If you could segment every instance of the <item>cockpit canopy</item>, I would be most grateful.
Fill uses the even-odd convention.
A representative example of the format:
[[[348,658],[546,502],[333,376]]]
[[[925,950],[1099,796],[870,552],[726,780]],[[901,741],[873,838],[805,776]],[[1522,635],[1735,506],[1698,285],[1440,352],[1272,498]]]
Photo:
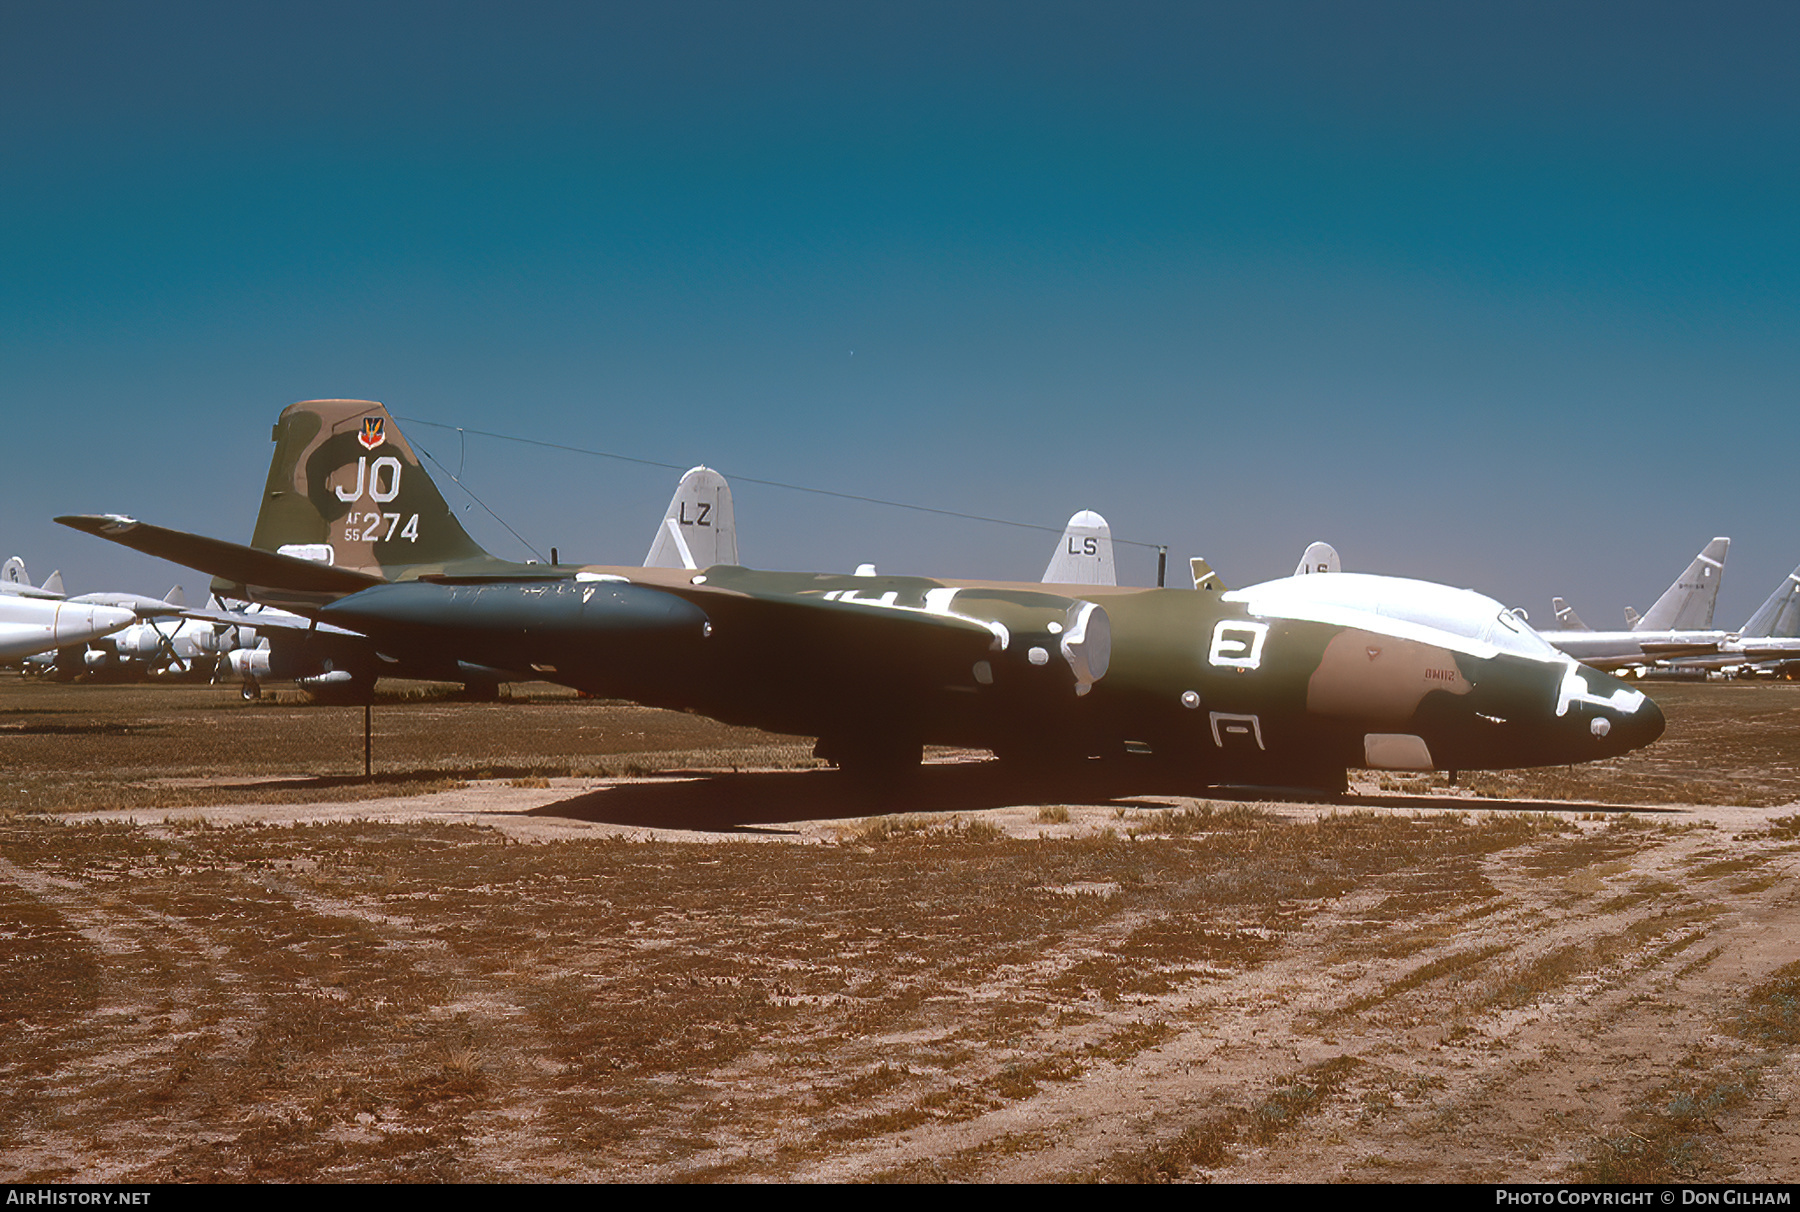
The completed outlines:
[[[1252,616],[1332,623],[1427,642],[1485,657],[1497,651],[1543,660],[1562,660],[1560,654],[1519,616],[1490,597],[1468,590],[1417,580],[1353,573],[1290,577],[1223,594],[1223,601],[1243,603]]]

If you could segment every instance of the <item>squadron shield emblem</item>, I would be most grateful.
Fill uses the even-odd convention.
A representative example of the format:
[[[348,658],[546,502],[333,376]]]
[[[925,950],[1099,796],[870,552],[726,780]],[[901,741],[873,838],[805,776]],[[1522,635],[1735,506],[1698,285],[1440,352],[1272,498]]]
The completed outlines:
[[[365,416],[362,420],[362,427],[357,436],[359,443],[368,450],[373,450],[385,443],[385,418],[378,416]]]

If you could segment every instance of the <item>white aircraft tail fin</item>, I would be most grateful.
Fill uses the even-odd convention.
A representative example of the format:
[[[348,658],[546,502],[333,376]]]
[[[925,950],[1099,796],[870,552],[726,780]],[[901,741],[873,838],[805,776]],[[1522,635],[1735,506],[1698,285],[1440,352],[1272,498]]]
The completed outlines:
[[[1796,568],[1753,614],[1741,630],[1741,634],[1748,637],[1800,637],[1800,568]]]
[[[41,589],[31,585],[22,557],[12,556],[0,565],[0,594],[41,599],[58,599],[64,596],[63,582],[60,570],[53,572],[45,581]]]
[[[1624,616],[1628,630],[1634,630],[1636,629],[1641,617],[1633,607],[1628,606],[1624,608]]]
[[[1212,592],[1224,592],[1226,587],[1207,561],[1201,557],[1192,557],[1189,562],[1194,589]]]
[[[1593,630],[1581,620],[1573,607],[1560,597],[1554,597],[1553,602],[1554,624],[1553,629],[1568,630]]]
[[[1294,573],[1295,576],[1320,573],[1341,573],[1341,563],[1338,553],[1330,544],[1321,541],[1310,544],[1306,549]]]
[[[1095,511],[1082,510],[1071,517],[1041,580],[1050,584],[1117,585],[1110,525]]]
[[[1705,630],[1710,628],[1730,542],[1727,537],[1715,537],[1696,557],[1684,572],[1643,616],[1631,625],[1633,631]]]
[[[185,592],[182,586],[178,584],[171,587],[162,600],[173,606],[185,608],[187,604]]]
[[[720,564],[739,563],[733,505],[729,485],[720,473],[701,465],[683,474],[644,562],[645,567],[700,569]]]

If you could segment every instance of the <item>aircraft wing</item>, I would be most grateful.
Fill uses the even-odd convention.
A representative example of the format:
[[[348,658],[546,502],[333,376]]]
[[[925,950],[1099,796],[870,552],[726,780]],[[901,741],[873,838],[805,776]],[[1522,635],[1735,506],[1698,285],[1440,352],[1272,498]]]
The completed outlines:
[[[148,554],[237,583],[302,594],[343,595],[383,583],[381,578],[355,571],[144,523],[122,515],[75,515],[56,517],[58,523]]]
[[[782,680],[826,676],[866,698],[871,687],[972,690],[990,683],[1003,666],[1019,666],[1004,677],[1045,678],[1045,689],[1058,684],[1080,698],[1107,672],[1111,651],[1111,625],[1105,609],[1093,601],[1018,587],[955,587],[928,578],[765,573],[734,567],[715,567],[688,583],[659,586],[703,609],[727,647],[754,636],[756,676]]]
[[[185,619],[250,629],[260,632],[273,631],[313,632],[366,639],[362,633],[327,623],[314,621],[284,612],[255,613],[206,608],[181,608],[174,613]]]
[[[806,648],[848,640],[856,649],[880,648],[882,635],[892,644],[907,648],[932,648],[935,639],[976,654],[1006,640],[1006,626],[959,612],[941,583],[923,578],[834,576],[821,578],[805,574],[759,573],[745,569],[714,567],[692,585],[658,586],[701,607],[717,625],[729,626],[738,621],[767,633],[772,644],[803,638]]]
[[[1631,654],[1583,656],[1576,658],[1582,665],[1605,672],[1609,672],[1641,666],[1652,663],[1650,658],[1640,652]]]
[[[1706,656],[1721,652],[1721,645],[1717,642],[1695,641],[1697,642],[1645,642],[1640,645],[1644,657],[1654,661],[1674,660],[1686,658]]]

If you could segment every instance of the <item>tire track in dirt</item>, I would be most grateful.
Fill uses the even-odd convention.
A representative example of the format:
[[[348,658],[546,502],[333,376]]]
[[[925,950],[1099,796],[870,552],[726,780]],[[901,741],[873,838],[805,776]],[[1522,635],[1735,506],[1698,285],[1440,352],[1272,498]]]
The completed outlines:
[[[562,1066],[533,1020],[532,1012],[498,980],[484,975],[409,916],[384,911],[369,904],[331,896],[283,880],[283,890],[298,908],[317,915],[358,921],[379,931],[389,952],[404,952],[402,964],[444,991],[439,1003],[418,1008],[425,1030],[470,1037],[474,1044],[465,1065],[481,1076],[484,1098],[457,1113],[450,1130],[464,1140],[459,1149],[478,1172],[537,1181],[583,1181],[598,1177],[589,1167],[574,1164],[536,1129],[550,1096],[545,1087],[561,1073]],[[463,1058],[463,1051],[448,1044],[444,1060],[454,1065]]]
[[[247,973],[229,963],[227,952],[180,919],[130,902],[123,890],[100,898],[78,881],[51,876],[0,858],[0,880],[59,918],[96,956],[94,992],[86,1004],[64,1021],[6,1049],[8,1070],[31,1069],[30,1075],[7,1073],[12,1127],[4,1152],[10,1180],[121,1181],[143,1158],[192,1142],[194,1127],[168,1130],[189,1092],[186,1088],[200,1068],[228,1069],[241,1060],[268,1007],[253,993]],[[138,1115],[108,1114],[107,1107],[139,1109],[147,1104],[161,1109],[154,1121]],[[71,1158],[135,1158],[129,1163],[71,1165]]]
[[[1313,1181],[1345,1178],[1483,1181],[1558,1178],[1587,1156],[1598,1130],[1721,1039],[1717,985],[1745,988],[1798,957],[1794,849],[1731,839],[1733,851],[1767,851],[1766,890],[1749,894],[1687,877],[1720,846],[1718,834],[1690,830],[1644,834],[1560,875],[1528,875],[1514,850],[1483,862],[1491,898],[1382,924],[1376,911],[1398,889],[1415,896],[1430,873],[1408,872],[1368,884],[1312,917],[1267,964],[1222,980],[1190,983],[1156,1008],[1162,1022],[1181,1022],[1180,1033],[1118,1065],[1104,1065],[963,1124],[923,1126],[799,1172],[805,1179],[844,1179],[883,1173],[1009,1181],[1131,1174],[1184,1128],[1235,1116],[1228,1163],[1184,1172],[1227,1181]],[[1739,1178],[1786,1178],[1796,1133],[1782,1113],[1794,1088],[1792,1056],[1772,1062],[1759,1104],[1736,1118],[1756,1128],[1733,1139]],[[1323,1098],[1285,1124],[1283,1100],[1322,1073],[1334,1074]],[[1545,843],[1568,863],[1567,844]],[[1247,1143],[1244,1126],[1268,1139]]]
[[[1239,1150],[1238,1160],[1209,1172],[1219,1181],[1431,1180],[1435,1181],[1556,1180],[1587,1158],[1598,1135],[1651,1093],[1688,1075],[1696,1057],[1746,1051],[1722,1041],[1720,984],[1742,990],[1798,957],[1793,853],[1770,855],[1779,878],[1763,893],[1733,892],[1680,879],[1717,841],[1716,835],[1694,831],[1649,838],[1620,877],[1669,887],[1623,911],[1546,911],[1547,894],[1561,890],[1490,861],[1492,879],[1507,901],[1469,941],[1503,949],[1467,976],[1476,996],[1449,1007],[1449,1022],[1413,1011],[1419,992],[1411,987],[1368,1008],[1364,1027],[1306,1044],[1300,1031],[1263,1048],[1262,1082],[1256,1083],[1256,1049],[1247,1049],[1237,1089],[1220,1088],[1220,1096],[1250,1108],[1302,1074],[1300,1062],[1318,1064],[1320,1042],[1363,1063],[1320,1110],[1266,1146]],[[1776,1126],[1733,1141],[1738,1178],[1791,1178],[1793,1134],[1770,1109],[1785,1102],[1788,1081],[1737,1120],[1763,1119]],[[1554,979],[1524,999],[1505,997],[1508,979],[1547,969]],[[1304,996],[1322,1011],[1347,1002],[1335,990],[1314,988]],[[1585,948],[1594,965],[1561,972],[1551,960]],[[1406,986],[1409,973],[1392,964],[1382,974],[1390,986]],[[1305,938],[1293,940],[1303,954],[1319,951]],[[1293,1049],[1286,1068],[1275,1053]],[[1775,1070],[1791,1074],[1791,1056]],[[1446,957],[1420,953],[1428,965]]]

